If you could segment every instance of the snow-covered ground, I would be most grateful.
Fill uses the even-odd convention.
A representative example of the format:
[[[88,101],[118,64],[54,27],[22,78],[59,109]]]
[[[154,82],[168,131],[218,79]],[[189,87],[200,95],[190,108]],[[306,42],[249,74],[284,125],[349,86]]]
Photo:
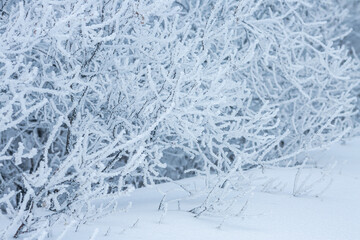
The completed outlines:
[[[188,193],[176,184],[172,183],[162,184],[152,188],[138,189],[129,196],[121,199],[118,206],[125,207],[132,201],[132,207],[125,212],[121,211],[82,225],[75,231],[75,226],[60,220],[54,231],[49,235],[50,239],[78,240],[85,239],[125,239],[129,240],[142,239],[151,240],[172,239],[204,239],[209,240],[213,239],[272,240],[360,240],[360,137],[348,142],[344,145],[337,144],[325,151],[312,154],[312,159],[316,159],[322,167],[328,163],[330,167],[337,161],[336,167],[325,170],[321,168],[313,169],[304,169],[300,172],[296,169],[271,169],[265,170],[262,176],[254,180],[256,190],[249,200],[246,209],[240,216],[227,218],[204,215],[196,219],[188,210],[200,203],[198,199],[187,199]],[[179,182],[190,189],[201,186],[201,179],[187,179]],[[158,206],[163,198],[163,203],[167,203],[167,211],[158,211]],[[293,196],[294,190],[294,181],[297,177],[295,191],[299,196]],[[333,181],[329,188],[322,194],[322,190],[328,186],[329,181]],[[317,180],[321,180],[311,187],[310,185]],[[243,200],[238,203],[244,205]]]

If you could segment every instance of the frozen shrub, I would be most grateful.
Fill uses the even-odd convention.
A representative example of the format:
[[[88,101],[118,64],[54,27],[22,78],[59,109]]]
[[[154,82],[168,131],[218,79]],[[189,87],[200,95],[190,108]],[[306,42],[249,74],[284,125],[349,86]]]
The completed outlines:
[[[208,200],[193,213],[197,214],[215,209],[231,189],[242,189],[243,173],[247,168],[277,164],[292,164],[292,160],[300,154],[338,140],[349,131],[354,108],[353,89],[357,83],[351,74],[356,65],[344,46],[333,44],[347,36],[346,28],[339,28],[343,15],[334,1],[266,1],[205,0],[193,1],[122,1],[114,0],[60,1],[37,0],[33,1],[10,1],[1,9],[0,34],[0,209],[12,218],[12,223],[3,231],[3,237],[16,237],[23,233],[31,232],[34,238],[52,225],[57,214],[66,214],[80,221],[100,215],[116,206],[109,204],[102,208],[94,208],[91,200],[121,196],[133,188],[194,175],[206,176]],[[48,214],[38,214],[41,208],[46,209]]]

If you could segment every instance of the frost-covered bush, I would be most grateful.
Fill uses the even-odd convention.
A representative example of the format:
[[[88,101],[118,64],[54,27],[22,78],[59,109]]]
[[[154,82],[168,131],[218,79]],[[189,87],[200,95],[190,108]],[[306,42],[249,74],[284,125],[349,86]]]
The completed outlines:
[[[355,71],[352,74],[355,78],[360,79],[360,62],[359,58],[360,50],[360,41],[359,43],[360,35],[360,14],[359,16],[360,8],[360,1],[356,0],[349,0],[345,1],[341,1],[341,3],[348,12],[345,19],[345,22],[348,27],[352,29],[351,33],[340,43],[345,44],[351,49],[352,56],[356,59],[357,67]],[[360,117],[360,112],[359,114],[360,106],[360,87],[355,88],[353,93],[357,98],[357,113],[354,117],[355,122],[356,126],[356,131],[352,132],[352,135],[359,135],[360,131],[359,129]]]
[[[235,25],[237,40],[233,42],[239,49],[238,54],[234,55],[234,68],[242,70],[235,72],[234,77],[240,79],[244,79],[251,90],[255,109],[265,105],[274,106],[279,110],[275,118],[279,123],[276,128],[264,131],[269,134],[283,138],[273,148],[269,147],[263,152],[255,151],[259,153],[254,162],[246,161],[252,166],[265,166],[271,164],[283,166],[296,165],[303,161],[304,155],[309,151],[324,147],[331,143],[340,139],[348,134],[354,126],[352,116],[356,113],[355,106],[356,101],[354,93],[358,84],[358,61],[351,57],[351,52],[341,43],[350,31],[344,23],[347,12],[341,8],[337,2],[333,1],[244,1],[235,6]],[[224,195],[223,182],[211,188],[210,195],[215,195],[207,197],[203,205],[193,211],[198,214],[209,209],[215,210],[219,197]],[[246,144],[248,139],[244,138],[240,144]]]
[[[112,208],[111,204],[95,210],[90,200],[121,196],[133,188],[194,175],[206,176],[209,190],[207,200],[194,213],[214,210],[226,191],[236,187],[238,182],[244,180],[242,173],[246,168],[287,162],[304,152],[327,144],[340,138],[349,131],[355,103],[351,92],[357,83],[349,74],[355,67],[345,48],[333,43],[346,36],[346,29],[338,28],[341,24],[342,14],[333,1],[269,1],[201,0],[127,1],[113,0],[61,1],[35,0],[29,1],[10,1],[1,9],[0,30],[0,209],[13,220],[3,233],[4,237],[15,236],[38,229],[46,231],[58,214],[67,214],[80,221]],[[40,209],[47,209],[47,214],[39,214]]]
[[[299,153],[318,148],[337,140],[351,130],[352,124],[350,116],[354,114],[354,104],[355,100],[351,91],[358,85],[358,79],[354,77],[353,73],[357,68],[355,60],[349,57],[349,51],[342,45],[338,43],[349,33],[349,29],[343,23],[346,12],[340,8],[336,1],[264,1],[254,13],[252,22],[247,20],[246,37],[258,43],[253,59],[249,63],[248,71],[243,72],[248,74],[247,81],[250,88],[254,89],[254,94],[259,100],[259,105],[269,102],[280,108],[277,116],[280,120],[280,125],[273,134],[277,135],[288,132],[286,139],[265,157],[270,160],[277,157],[285,159],[290,159],[299,155]]]

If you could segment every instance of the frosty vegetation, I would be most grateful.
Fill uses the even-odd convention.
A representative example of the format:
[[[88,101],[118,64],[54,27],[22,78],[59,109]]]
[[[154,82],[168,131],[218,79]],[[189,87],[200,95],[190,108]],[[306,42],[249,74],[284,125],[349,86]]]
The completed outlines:
[[[346,23],[347,13],[335,0],[185,0],[139,1],[105,0],[22,0],[0,0],[0,210],[12,220],[1,234],[3,238],[18,237],[24,233],[33,238],[43,237],[60,214],[82,222],[116,208],[116,199],[136,188],[192,176],[205,177],[207,196],[200,207],[190,210],[195,214],[221,210],[222,200],[228,191],[244,192],[243,183],[247,181],[243,173],[254,167],[291,167],[301,164],[307,152],[324,147],[352,133],[356,124],[359,64],[356,54],[344,40],[351,31]],[[105,199],[102,207],[95,207],[90,201],[97,199]]]

